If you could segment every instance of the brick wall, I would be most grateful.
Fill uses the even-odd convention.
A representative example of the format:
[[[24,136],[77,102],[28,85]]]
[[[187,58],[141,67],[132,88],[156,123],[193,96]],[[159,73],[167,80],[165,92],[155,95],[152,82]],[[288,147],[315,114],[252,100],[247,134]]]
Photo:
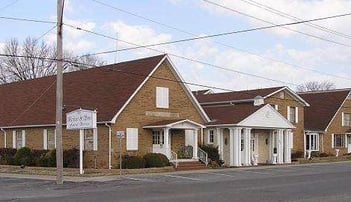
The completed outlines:
[[[302,151],[305,149],[303,148],[304,142],[304,106],[293,98],[293,97],[289,95],[288,91],[284,91],[284,98],[278,93],[266,99],[265,98],[265,103],[271,104],[278,105],[278,110],[280,114],[282,114],[287,120],[287,107],[289,106],[294,107],[298,107],[298,123],[293,123],[293,125],[297,128],[292,130],[294,136],[293,139],[293,152],[298,151]]]

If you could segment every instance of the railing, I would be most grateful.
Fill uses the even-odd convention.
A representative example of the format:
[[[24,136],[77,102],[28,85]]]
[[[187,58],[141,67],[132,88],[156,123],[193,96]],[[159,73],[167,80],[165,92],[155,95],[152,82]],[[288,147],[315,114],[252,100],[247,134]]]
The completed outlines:
[[[171,150],[170,151],[171,155],[170,162],[174,162],[175,164],[175,168],[179,167],[178,166],[178,160],[177,153]]]
[[[199,148],[198,149],[198,156],[199,160],[205,164],[207,167],[208,163],[208,154],[203,150]]]

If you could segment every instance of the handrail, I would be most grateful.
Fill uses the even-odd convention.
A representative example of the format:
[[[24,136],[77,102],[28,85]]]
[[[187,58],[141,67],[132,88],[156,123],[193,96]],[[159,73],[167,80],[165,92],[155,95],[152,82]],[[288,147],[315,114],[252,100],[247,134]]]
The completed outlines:
[[[205,164],[207,167],[208,165],[208,155],[205,151],[200,148],[198,148],[198,156],[199,160]]]
[[[175,162],[175,168],[179,167],[178,166],[178,162],[177,153],[171,150],[170,149],[171,155],[170,161]]]

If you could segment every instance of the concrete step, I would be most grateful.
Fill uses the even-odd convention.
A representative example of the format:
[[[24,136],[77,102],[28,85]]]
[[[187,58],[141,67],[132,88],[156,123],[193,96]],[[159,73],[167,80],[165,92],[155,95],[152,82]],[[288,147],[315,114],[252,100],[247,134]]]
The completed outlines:
[[[177,171],[192,170],[196,170],[205,169],[207,168],[206,165],[198,161],[186,161],[184,162],[178,162],[178,167],[176,169]],[[175,166],[175,162],[173,165]]]

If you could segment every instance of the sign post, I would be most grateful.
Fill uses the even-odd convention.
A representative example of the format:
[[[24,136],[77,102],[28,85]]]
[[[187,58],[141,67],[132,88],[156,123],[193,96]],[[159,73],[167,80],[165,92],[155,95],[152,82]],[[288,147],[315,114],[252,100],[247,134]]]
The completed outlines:
[[[119,165],[120,173],[120,178],[122,175],[122,139],[125,138],[125,134],[124,131],[117,131],[116,134],[119,141],[119,155],[120,163],[119,161],[120,167]]]
[[[83,165],[83,160],[84,140],[84,129],[96,129],[97,127],[97,113],[95,109],[94,111],[90,110],[79,109],[68,113],[66,115],[67,130],[79,130],[79,140],[80,144],[79,149],[80,161],[80,174],[84,174]]]

